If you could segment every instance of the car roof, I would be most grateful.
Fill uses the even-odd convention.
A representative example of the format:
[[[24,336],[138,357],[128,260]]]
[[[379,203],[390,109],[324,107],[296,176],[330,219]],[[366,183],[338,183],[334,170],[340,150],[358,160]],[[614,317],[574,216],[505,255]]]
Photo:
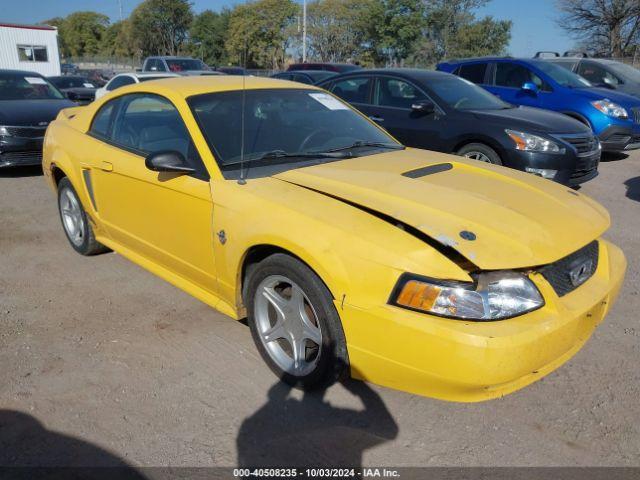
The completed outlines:
[[[176,75],[158,82],[152,81],[126,86],[117,90],[125,93],[142,91],[167,95],[172,94],[187,98],[195,95],[228,91],[240,91],[244,88],[248,90],[263,89],[317,89],[312,86],[273,78],[225,75],[215,76],[192,76],[188,77]]]
[[[39,73],[31,71],[18,70],[6,69],[0,69],[0,74],[4,73],[18,75],[26,75],[42,77],[44,76]]]
[[[444,72],[431,70],[412,68],[381,68],[379,69],[364,69],[347,72],[332,76],[322,81],[334,81],[341,78],[354,77],[371,74],[382,75],[391,75],[419,81],[427,81],[431,79],[448,77],[452,74]]]

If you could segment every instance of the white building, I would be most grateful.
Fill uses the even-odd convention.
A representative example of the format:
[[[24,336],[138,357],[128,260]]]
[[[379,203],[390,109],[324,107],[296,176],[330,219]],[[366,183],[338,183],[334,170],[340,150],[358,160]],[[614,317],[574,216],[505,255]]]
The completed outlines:
[[[60,65],[57,34],[57,28],[49,26],[37,26],[0,23],[0,69],[11,69],[37,72],[45,76],[60,75]]]

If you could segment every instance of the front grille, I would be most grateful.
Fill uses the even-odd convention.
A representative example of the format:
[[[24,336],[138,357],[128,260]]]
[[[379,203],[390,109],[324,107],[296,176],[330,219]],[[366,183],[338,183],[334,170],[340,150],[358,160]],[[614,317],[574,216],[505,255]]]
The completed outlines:
[[[46,127],[26,127],[6,126],[5,128],[9,136],[27,138],[41,138],[45,136]]]
[[[582,135],[580,136],[562,136],[561,138],[566,142],[572,145],[576,150],[578,154],[583,154],[592,153],[598,149],[598,141],[595,136],[591,135]]]
[[[561,297],[573,291],[593,276],[598,266],[599,248],[598,240],[596,240],[577,251],[551,264],[542,267],[539,271],[553,288],[557,295]],[[583,273],[580,277],[581,282],[576,282],[575,274],[581,267],[584,269]],[[572,272],[574,276],[572,281]]]
[[[571,178],[577,178],[585,176],[591,173],[592,171],[597,169],[599,164],[599,157],[591,158],[585,157],[583,158],[579,158],[576,164],[575,170],[571,174]]]
[[[635,124],[640,124],[640,108],[636,107],[632,107],[634,108],[631,108],[633,120]]]
[[[18,152],[7,152],[0,154],[0,164],[15,165],[28,165],[37,164],[42,162],[42,151],[20,151]]]

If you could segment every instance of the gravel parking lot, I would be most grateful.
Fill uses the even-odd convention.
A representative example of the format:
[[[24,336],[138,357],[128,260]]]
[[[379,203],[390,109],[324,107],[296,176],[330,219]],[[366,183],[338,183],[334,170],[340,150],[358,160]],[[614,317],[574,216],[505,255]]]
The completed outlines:
[[[606,236],[624,249],[630,264],[625,285],[616,305],[585,348],[562,368],[535,384],[502,399],[476,404],[447,403],[352,381],[313,396],[290,391],[278,383],[255,351],[248,327],[218,313],[118,255],[109,254],[91,258],[80,257],[70,248],[60,226],[54,198],[37,170],[0,171],[0,465],[115,465],[123,461],[135,466],[195,466],[266,465],[270,463],[396,466],[561,466],[640,466],[640,152],[608,159],[601,166],[601,175],[581,189],[608,207],[614,224]]]

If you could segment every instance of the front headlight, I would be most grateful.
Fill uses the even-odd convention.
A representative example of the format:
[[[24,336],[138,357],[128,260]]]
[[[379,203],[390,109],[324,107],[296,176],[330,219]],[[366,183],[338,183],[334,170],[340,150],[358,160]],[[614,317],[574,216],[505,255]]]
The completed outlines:
[[[475,320],[497,320],[513,317],[540,308],[545,303],[537,288],[526,275],[513,271],[494,271],[478,274],[474,283],[438,281],[409,274],[402,275],[391,297],[391,304],[401,307],[445,317]]]
[[[506,129],[505,132],[514,141],[517,150],[536,152],[564,154],[566,150],[553,141],[536,135],[523,132]]]
[[[9,132],[6,126],[0,126],[0,136],[9,136]]]
[[[616,118],[624,119],[628,118],[628,112],[621,106],[606,99],[590,102],[594,107],[606,115]]]

